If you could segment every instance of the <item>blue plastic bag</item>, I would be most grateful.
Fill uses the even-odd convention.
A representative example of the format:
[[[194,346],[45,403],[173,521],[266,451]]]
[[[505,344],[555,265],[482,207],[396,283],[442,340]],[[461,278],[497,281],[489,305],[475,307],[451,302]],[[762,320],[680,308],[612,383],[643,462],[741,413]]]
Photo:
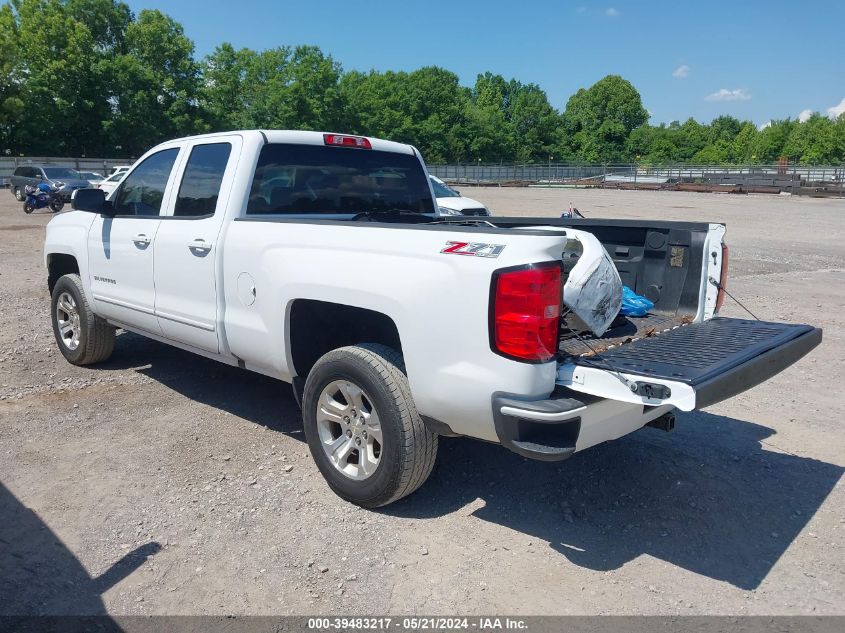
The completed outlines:
[[[646,298],[637,294],[627,286],[623,286],[622,297],[622,305],[619,314],[622,316],[642,317],[647,315],[650,310],[654,308],[654,303]]]

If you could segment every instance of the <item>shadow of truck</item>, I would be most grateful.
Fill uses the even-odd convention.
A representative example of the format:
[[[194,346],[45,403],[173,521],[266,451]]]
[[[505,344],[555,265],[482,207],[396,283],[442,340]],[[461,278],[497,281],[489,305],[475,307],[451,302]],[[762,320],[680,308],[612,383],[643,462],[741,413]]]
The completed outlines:
[[[129,575],[144,563],[146,559],[160,550],[160,544],[153,542],[144,544],[121,557],[105,573],[92,578],[78,559],[60,539],[33,511],[18,500],[4,485],[0,483],[0,616],[35,615],[105,615],[106,611],[101,597],[103,593]],[[110,630],[107,621],[100,619],[100,625]]]
[[[464,438],[443,438],[434,474],[419,492],[381,511],[386,514],[411,518],[443,516],[481,498],[486,504],[474,512],[477,517],[544,540],[573,563],[592,570],[613,570],[644,554],[744,589],[756,588],[832,491],[845,469],[833,464],[767,449],[760,443],[775,433],[768,427],[703,411],[681,414],[675,431],[669,434],[647,429],[578,454],[565,462],[552,464],[526,460],[498,446]],[[299,411],[288,385],[130,334],[122,334],[116,354],[98,370],[133,368],[191,399],[227,411],[243,419],[304,441]],[[143,366],[127,364],[142,358]]]

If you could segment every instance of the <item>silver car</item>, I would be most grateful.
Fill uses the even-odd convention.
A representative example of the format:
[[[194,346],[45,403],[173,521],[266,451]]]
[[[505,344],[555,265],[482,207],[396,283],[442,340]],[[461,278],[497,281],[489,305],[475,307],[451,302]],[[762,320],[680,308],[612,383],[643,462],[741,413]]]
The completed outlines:
[[[17,200],[22,201],[25,196],[25,187],[29,185],[36,186],[42,182],[46,182],[52,187],[56,187],[58,195],[65,201],[70,201],[73,191],[91,187],[89,181],[85,179],[75,170],[70,168],[46,165],[26,165],[17,167],[10,179],[10,190]]]

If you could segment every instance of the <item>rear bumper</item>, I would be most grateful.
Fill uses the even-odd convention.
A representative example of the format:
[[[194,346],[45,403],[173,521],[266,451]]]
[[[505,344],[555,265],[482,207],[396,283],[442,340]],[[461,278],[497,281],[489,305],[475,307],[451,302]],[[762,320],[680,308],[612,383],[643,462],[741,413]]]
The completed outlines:
[[[581,426],[581,415],[587,408],[590,399],[575,399],[562,394],[561,390],[557,390],[546,400],[525,400],[509,394],[495,393],[492,400],[494,423],[499,440],[503,446],[523,456],[544,461],[559,461],[567,458],[575,452]]]
[[[560,365],[556,390],[545,400],[529,400],[514,394],[497,393],[491,398],[496,433],[502,445],[523,456],[544,461],[560,461],[585,448],[625,435],[678,408],[685,411],[707,407],[744,391],[778,374],[812,350],[822,341],[822,330],[808,326],[729,319],[715,319],[707,322],[676,328],[670,333],[601,353],[600,357],[578,357]]]
[[[607,441],[620,438],[643,427],[672,411],[673,407],[667,405],[650,407],[577,394],[567,389],[557,388],[547,399],[529,400],[508,394],[495,393],[492,400],[495,429],[499,441],[504,447],[525,457],[542,461],[558,461],[568,458],[574,453]]]

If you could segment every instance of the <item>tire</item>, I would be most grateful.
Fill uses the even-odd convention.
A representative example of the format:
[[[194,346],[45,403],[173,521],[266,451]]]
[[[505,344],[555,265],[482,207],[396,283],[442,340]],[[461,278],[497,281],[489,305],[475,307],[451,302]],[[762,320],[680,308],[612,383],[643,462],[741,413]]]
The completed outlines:
[[[432,470],[437,454],[438,436],[427,429],[415,407],[406,375],[402,355],[387,346],[377,344],[362,344],[333,350],[321,357],[308,374],[303,395],[303,417],[306,436],[313,459],[332,490],[343,499],[368,509],[384,506],[412,493],[426,481]],[[355,392],[351,400],[342,395],[344,383],[359,388],[358,402],[363,404],[361,412],[355,409]],[[344,470],[329,456],[336,444],[334,454],[341,455],[351,446]],[[372,469],[372,460],[362,456],[362,448],[371,458],[378,453],[377,465]],[[348,443],[359,440],[366,443],[357,448]],[[343,404],[342,400],[348,400],[346,409],[336,407]],[[371,471],[368,475],[363,472],[368,464]],[[337,388],[337,396],[327,395]]]
[[[50,201],[49,205],[51,209],[55,214],[61,211],[64,205],[64,201],[60,199],[54,199]]]
[[[25,201],[23,203],[23,210],[25,214],[31,214],[35,209],[34,205],[29,202]]]
[[[84,295],[81,279],[78,274],[68,274],[59,278],[54,286],[51,299],[51,316],[54,334],[60,351],[67,361],[72,364],[81,366],[105,361],[113,353],[115,338],[115,328],[111,326],[103,319],[94,314]]]
[[[20,187],[14,187],[13,190],[13,194],[16,200],[20,202],[24,201],[24,197],[21,192]]]

